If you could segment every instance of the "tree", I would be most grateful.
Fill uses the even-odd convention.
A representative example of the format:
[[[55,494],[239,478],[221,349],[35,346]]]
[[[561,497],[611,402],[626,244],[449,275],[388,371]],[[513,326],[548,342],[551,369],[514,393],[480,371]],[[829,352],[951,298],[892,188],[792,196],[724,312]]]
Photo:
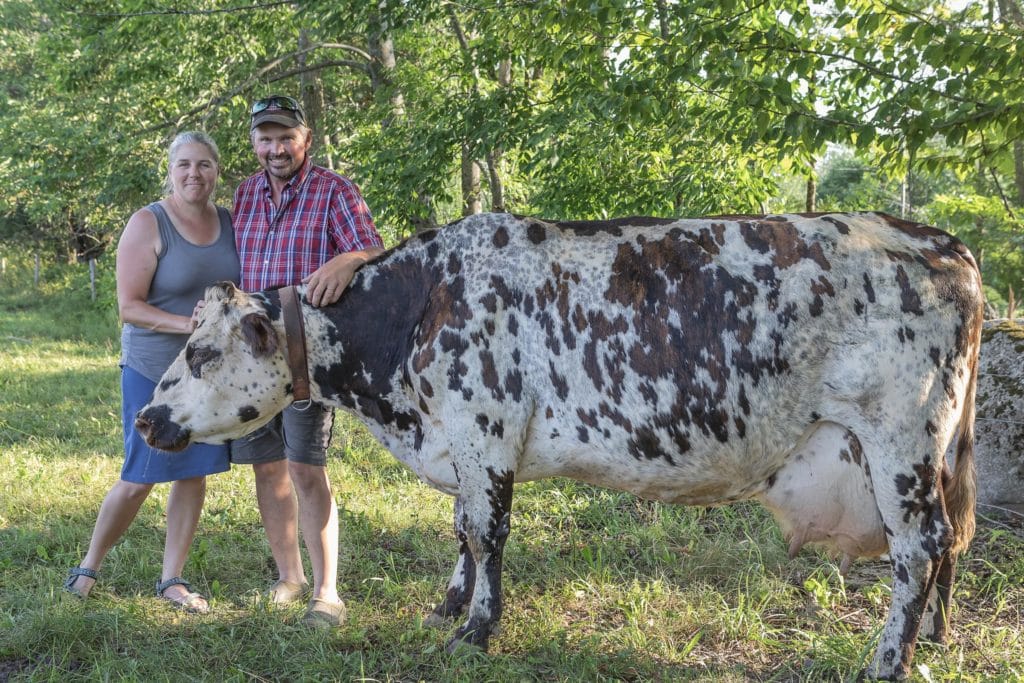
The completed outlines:
[[[163,146],[178,129],[204,127],[221,143],[228,189],[255,168],[248,148],[247,103],[275,90],[302,96],[317,127],[317,154],[359,182],[388,240],[473,210],[503,209],[558,218],[588,218],[635,213],[664,215],[755,212],[774,204],[781,178],[794,173],[805,183],[832,144],[846,145],[879,176],[880,193],[892,179],[911,177],[912,208],[923,210],[922,182],[954,172],[981,197],[998,197],[1010,237],[1022,200],[1019,142],[1024,136],[1024,48],[1018,0],[999,0],[999,10],[974,2],[957,11],[931,0],[894,5],[858,0],[813,5],[795,0],[688,0],[678,3],[625,0],[436,3],[427,0],[260,2],[245,5],[222,0],[198,0],[186,10],[124,0],[9,0],[0,6],[3,25],[0,83],[9,96],[0,103],[0,170],[3,212],[19,204],[38,225],[51,225],[69,210],[96,235],[114,235],[129,212],[158,194]],[[822,208],[838,196],[823,176],[817,190]],[[989,261],[1003,253],[988,247]]]

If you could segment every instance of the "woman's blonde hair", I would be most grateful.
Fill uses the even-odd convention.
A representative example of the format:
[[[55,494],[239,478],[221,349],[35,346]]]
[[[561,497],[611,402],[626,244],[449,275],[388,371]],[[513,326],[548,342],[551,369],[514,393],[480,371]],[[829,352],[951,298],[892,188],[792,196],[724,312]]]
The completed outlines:
[[[171,169],[181,147],[188,144],[202,144],[209,150],[219,171],[220,167],[220,158],[218,146],[210,135],[202,131],[184,131],[175,136],[167,150],[167,172],[163,188],[166,194],[173,194],[173,184],[171,178]]]

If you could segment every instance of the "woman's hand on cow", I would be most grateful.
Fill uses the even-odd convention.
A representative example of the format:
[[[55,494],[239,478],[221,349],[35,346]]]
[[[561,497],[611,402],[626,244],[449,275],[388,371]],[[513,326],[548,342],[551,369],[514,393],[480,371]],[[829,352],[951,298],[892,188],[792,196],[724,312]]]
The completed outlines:
[[[190,328],[189,332],[194,331],[198,324],[200,315],[206,303],[204,299],[200,299],[196,304],[193,310],[190,321]]]

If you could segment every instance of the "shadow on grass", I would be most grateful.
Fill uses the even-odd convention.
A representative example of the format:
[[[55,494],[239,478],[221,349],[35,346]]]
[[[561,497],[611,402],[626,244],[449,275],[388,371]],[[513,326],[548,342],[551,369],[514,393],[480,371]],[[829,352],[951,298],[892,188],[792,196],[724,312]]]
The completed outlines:
[[[661,661],[639,650],[592,651],[583,644],[556,639],[540,645],[486,655],[474,652],[445,653],[437,631],[410,626],[398,633],[388,625],[379,628],[352,622],[333,632],[311,631],[295,624],[295,611],[217,608],[208,616],[185,616],[168,608],[154,609],[137,605],[119,606],[102,597],[86,603],[62,603],[24,618],[15,647],[22,648],[19,654],[0,649],[0,681],[5,670],[12,676],[28,675],[33,680],[232,680],[287,681],[299,680],[490,681],[775,681],[843,680],[843,673],[820,668],[801,672],[785,664],[776,669],[715,661],[687,664]]]
[[[466,681],[577,680],[710,681],[815,680],[790,670],[702,658],[692,664],[667,661],[641,649],[615,646],[604,639],[599,626],[588,633],[564,624],[564,614],[539,615],[554,624],[493,638],[491,657],[449,655],[443,650],[452,628],[430,629],[421,625],[433,601],[441,598],[457,548],[447,529],[414,528],[384,529],[362,513],[344,512],[342,542],[353,556],[340,571],[342,596],[349,605],[350,622],[334,633],[310,632],[296,624],[303,606],[275,610],[257,597],[274,578],[259,524],[202,524],[196,541],[206,546],[198,559],[195,550],[184,571],[198,590],[212,598],[213,612],[204,616],[184,615],[152,599],[152,585],[158,574],[164,531],[161,518],[139,518],[110,557],[90,600],[61,599],[60,586],[67,568],[77,563],[79,550],[89,540],[72,536],[93,523],[95,511],[82,511],[27,527],[0,529],[0,544],[8,551],[0,567],[0,614],[6,614],[9,627],[0,640],[0,668],[34,680],[116,678],[143,680],[352,680],[356,679]],[[527,609],[522,594],[577,581],[601,570],[583,553],[514,542],[507,548],[517,570],[506,571],[506,603],[521,613],[505,615],[522,623]],[[640,583],[665,579],[666,568],[658,562],[630,556],[627,547],[611,541],[604,557]],[[596,545],[601,537],[585,537],[585,544]],[[509,601],[509,588],[521,597]],[[841,680],[839,674],[816,680]]]
[[[21,371],[16,379],[4,380],[4,373],[0,373],[0,383],[7,391],[7,400],[0,402],[0,446],[9,446],[44,439],[53,439],[75,443],[77,449],[98,447],[114,433],[119,441],[121,428],[120,420],[119,372],[115,364],[114,368],[92,369],[72,369],[56,367],[37,371]],[[39,454],[66,457],[67,453],[59,449],[43,450]],[[52,388],[61,386],[61,393],[53,393]]]

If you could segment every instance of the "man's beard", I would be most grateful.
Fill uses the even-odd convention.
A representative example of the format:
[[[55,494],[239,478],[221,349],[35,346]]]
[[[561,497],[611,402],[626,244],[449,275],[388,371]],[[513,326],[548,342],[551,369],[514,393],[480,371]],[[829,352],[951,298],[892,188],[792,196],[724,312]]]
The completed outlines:
[[[266,168],[269,173],[275,177],[283,179],[288,179],[294,176],[297,170],[294,166],[294,161],[292,157],[288,156],[286,157],[268,158]],[[280,162],[282,161],[287,162],[284,167],[274,166],[275,162]]]

